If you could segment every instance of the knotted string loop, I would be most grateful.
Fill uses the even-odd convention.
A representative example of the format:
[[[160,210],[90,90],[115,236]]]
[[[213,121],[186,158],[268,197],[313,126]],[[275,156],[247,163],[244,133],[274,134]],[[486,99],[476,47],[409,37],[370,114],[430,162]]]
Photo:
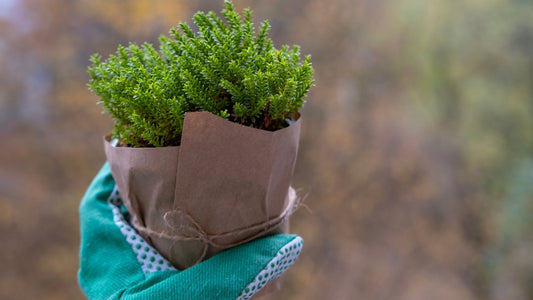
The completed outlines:
[[[263,235],[277,227],[298,209],[303,199],[298,197],[294,189],[290,186],[288,196],[288,203],[282,213],[276,217],[262,222],[223,233],[211,234],[205,231],[199,223],[189,214],[181,209],[177,209],[166,212],[163,217],[167,226],[171,229],[172,233],[155,231],[140,224],[135,219],[133,225],[138,231],[147,235],[177,241],[200,241],[204,243],[202,254],[195,263],[196,264],[204,260],[208,250],[209,246],[225,249],[240,245],[255,239]],[[228,243],[222,243],[216,241],[224,238],[243,235],[246,236],[239,240]],[[254,232],[258,231],[253,235],[244,235],[248,232]]]

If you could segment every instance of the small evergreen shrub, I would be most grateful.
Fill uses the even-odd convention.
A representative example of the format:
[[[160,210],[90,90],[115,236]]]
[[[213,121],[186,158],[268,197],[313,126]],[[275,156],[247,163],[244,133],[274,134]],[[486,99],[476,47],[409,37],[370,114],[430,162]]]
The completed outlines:
[[[99,96],[106,112],[112,115],[115,124],[111,135],[123,144],[135,147],[166,146],[179,145],[185,112],[198,111],[207,111],[231,121],[261,129],[274,131],[287,126],[288,120],[297,118],[299,109],[303,106],[305,97],[314,81],[310,55],[301,60],[298,46],[275,48],[268,34],[270,27],[268,21],[263,21],[256,35],[250,9],[244,9],[244,18],[235,11],[231,2],[227,1],[222,12],[225,22],[213,12],[206,13],[198,12],[192,17],[199,30],[196,35],[187,24],[181,23],[170,31],[171,39],[161,35],[159,50],[147,43],[140,46],[131,43],[128,47],[119,46],[116,53],[103,62],[100,55],[94,54],[91,59],[89,88]]]

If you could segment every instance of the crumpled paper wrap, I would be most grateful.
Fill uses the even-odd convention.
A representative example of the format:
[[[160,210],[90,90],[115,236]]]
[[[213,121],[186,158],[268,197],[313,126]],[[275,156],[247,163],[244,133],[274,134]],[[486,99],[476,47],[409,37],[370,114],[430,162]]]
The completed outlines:
[[[106,156],[125,205],[131,214],[131,222],[141,235],[178,269],[185,269],[226,249],[266,235],[288,231],[288,217],[294,210],[295,194],[290,185],[298,150],[300,119],[286,128],[272,132],[244,126],[226,120],[207,112],[191,112],[185,114],[184,127],[180,146],[173,147],[147,148],[113,147],[109,142],[109,137],[104,139]]]

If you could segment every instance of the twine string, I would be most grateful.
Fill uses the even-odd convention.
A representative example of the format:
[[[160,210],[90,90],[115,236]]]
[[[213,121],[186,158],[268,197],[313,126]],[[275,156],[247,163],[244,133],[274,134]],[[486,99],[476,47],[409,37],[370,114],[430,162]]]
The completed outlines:
[[[172,234],[162,231],[156,231],[142,225],[134,218],[133,225],[138,231],[147,235],[165,239],[180,241],[200,241],[204,243],[202,254],[194,264],[198,264],[199,262],[203,261],[207,254],[208,249],[210,245],[214,247],[223,249],[237,246],[255,239],[274,229],[284,221],[299,208],[304,198],[298,198],[294,189],[290,186],[289,191],[289,202],[281,214],[275,218],[269,219],[259,223],[222,233],[214,234],[207,233],[197,221],[189,214],[179,208],[165,213],[163,217],[167,226],[174,231]],[[223,243],[215,241],[227,237],[238,236],[249,232],[258,231],[257,233],[229,243]]]

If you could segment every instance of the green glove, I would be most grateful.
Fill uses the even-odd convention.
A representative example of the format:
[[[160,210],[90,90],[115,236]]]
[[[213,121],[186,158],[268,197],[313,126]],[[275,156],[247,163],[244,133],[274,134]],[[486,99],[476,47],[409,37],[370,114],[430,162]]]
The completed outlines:
[[[108,164],[106,163],[91,184],[80,205],[81,233],[80,269],[78,273],[78,279],[82,290],[89,299],[248,299],[268,283],[288,269],[294,262],[301,250],[303,241],[299,236],[282,234],[259,239],[225,251],[197,265],[182,271],[177,270],[154,249],[140,237],[128,223],[128,214],[122,203]]]

